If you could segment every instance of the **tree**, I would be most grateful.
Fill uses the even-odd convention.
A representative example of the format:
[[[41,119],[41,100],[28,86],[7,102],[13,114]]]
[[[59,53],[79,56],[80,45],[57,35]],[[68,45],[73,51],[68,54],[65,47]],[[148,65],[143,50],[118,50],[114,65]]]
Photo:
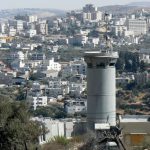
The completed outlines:
[[[140,63],[140,69],[143,73],[146,69],[146,63],[144,63],[143,59]]]
[[[133,72],[137,72],[139,68],[140,64],[139,55],[138,53],[132,53],[133,56],[132,57],[133,64],[132,65],[132,70]]]
[[[41,134],[41,123],[35,122],[31,120],[30,121],[30,116],[28,112],[27,106],[22,102],[13,102],[9,100],[4,97],[0,97],[0,149],[3,150],[8,150],[12,149],[16,150],[21,150],[23,149],[28,150],[29,147],[34,144],[37,144],[39,135]]]
[[[63,110],[65,109],[59,106],[54,104],[54,105],[49,106],[45,107],[39,107],[34,111],[33,112],[34,116],[41,116],[45,117],[58,118],[56,119],[61,118],[65,118],[66,116],[66,112]]]
[[[117,62],[116,67],[118,70],[123,71],[136,72],[138,71],[140,66],[140,62],[138,53],[133,53],[129,51],[121,51],[119,54],[119,58]],[[119,70],[121,69],[123,69],[123,70]]]
[[[116,65],[116,69],[120,71],[123,71],[124,69],[125,63],[123,59],[119,58],[118,59]]]
[[[132,67],[133,61],[131,60],[126,59],[125,62],[125,69],[130,72],[132,72]]]

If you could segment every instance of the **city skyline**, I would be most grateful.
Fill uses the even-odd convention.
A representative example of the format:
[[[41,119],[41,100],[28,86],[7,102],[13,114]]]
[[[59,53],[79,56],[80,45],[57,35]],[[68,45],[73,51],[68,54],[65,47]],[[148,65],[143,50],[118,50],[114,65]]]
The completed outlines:
[[[54,0],[56,1],[48,0],[31,0],[33,1],[25,0],[27,1],[23,0],[21,1],[19,0],[6,0],[2,2],[0,6],[0,9],[6,9],[23,8],[47,8],[56,9],[65,10],[80,9],[86,4],[90,3],[95,5],[99,7],[99,6],[114,5],[124,5],[133,2],[143,2],[140,0],[121,0],[123,1],[117,0],[113,0],[115,1],[109,0],[105,1],[99,0],[78,0],[74,1],[68,0]],[[148,2],[148,0],[145,1]]]

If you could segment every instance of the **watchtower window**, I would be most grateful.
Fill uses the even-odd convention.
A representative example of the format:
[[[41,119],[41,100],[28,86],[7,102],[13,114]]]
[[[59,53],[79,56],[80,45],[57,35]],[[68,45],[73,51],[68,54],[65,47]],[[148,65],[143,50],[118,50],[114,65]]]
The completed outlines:
[[[115,63],[110,63],[109,66],[115,66]]]
[[[105,64],[103,63],[99,63],[101,64],[97,64],[96,67],[98,68],[105,67]]]

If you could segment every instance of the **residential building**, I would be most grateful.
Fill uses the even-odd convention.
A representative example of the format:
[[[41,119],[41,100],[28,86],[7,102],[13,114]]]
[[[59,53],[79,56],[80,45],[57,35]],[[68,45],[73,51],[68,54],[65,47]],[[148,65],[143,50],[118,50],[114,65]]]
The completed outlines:
[[[78,45],[83,46],[87,43],[88,37],[86,35],[77,34],[73,37],[69,37],[69,44],[72,45],[77,45],[80,46]]]
[[[124,34],[125,37],[134,36],[134,31],[125,30],[123,34]]]
[[[55,70],[47,70],[43,71],[40,73],[44,74],[44,77],[51,78],[57,78],[59,74],[59,71]]]
[[[74,71],[72,72],[75,72],[76,70],[77,74],[81,74],[86,75],[86,67],[87,69],[86,64],[84,61],[85,60],[80,60],[78,61],[74,61],[71,65],[71,66]]]
[[[48,59],[47,70],[53,70],[60,71],[61,69],[61,64],[57,62],[54,62],[54,58],[51,58],[49,61]]]
[[[36,28],[37,30],[37,34],[47,35],[48,33],[48,23],[46,22],[41,22],[39,23],[38,23]]]
[[[82,92],[84,92],[87,86],[86,87],[86,82],[79,83],[71,82],[69,84],[69,94],[72,96],[76,97],[80,97]]]
[[[0,33],[1,33],[5,34],[7,29],[7,25],[5,23],[1,23],[0,26]]]
[[[140,49],[139,55],[139,59],[140,61],[144,61],[144,62],[149,64],[150,62],[150,50],[149,52],[150,49]]]
[[[14,27],[9,27],[9,36],[15,36],[16,35],[17,31]]]
[[[123,141],[125,144],[126,149],[130,150],[137,149],[140,147],[144,147],[142,146],[149,144],[150,138],[150,116],[148,115],[125,115],[123,116],[119,116],[120,127],[124,130],[122,130]]]
[[[114,20],[114,25],[119,26],[125,26],[127,18],[125,17],[121,18],[118,18]]]
[[[27,36],[30,37],[34,37],[37,33],[37,31],[33,29],[31,29],[27,32]]]
[[[50,88],[61,87],[61,79],[54,78],[54,79],[49,81],[49,86]]]
[[[33,53],[31,56],[31,60],[45,60],[46,58],[45,54],[41,53]]]
[[[65,95],[66,93],[65,94],[65,89],[61,87],[51,88],[47,87],[45,90],[46,95],[50,97],[54,97],[57,98],[59,94],[60,95]]]
[[[23,25],[23,21],[19,20],[17,20],[16,23],[16,27],[17,31],[22,31],[24,29]]]
[[[34,110],[36,110],[38,106],[39,107],[42,107],[47,106],[47,96],[40,96],[38,97],[33,97],[32,102],[32,106]]]
[[[73,69],[73,68],[70,64],[66,66],[61,69],[61,74],[62,78],[64,78],[72,76],[76,74],[78,74],[77,70]]]
[[[147,32],[147,24],[146,20],[136,19],[128,19],[127,24],[128,30],[130,31],[134,31],[134,35],[139,35],[148,33]]]
[[[82,100],[78,99],[80,100],[76,99],[78,100],[66,100],[64,103],[64,108],[67,113],[68,114],[72,115],[76,113],[86,113],[87,109],[87,101],[86,100]]]
[[[9,27],[13,27],[19,32],[23,30],[24,29],[23,22],[22,20],[8,20]]]
[[[115,35],[116,36],[123,36],[125,31],[127,31],[127,27],[125,26],[117,25],[112,27],[112,31]]]
[[[31,23],[36,22],[38,21],[38,17],[35,15],[31,15],[27,16],[27,22]]]
[[[139,56],[140,61],[144,61],[144,62],[149,64],[150,62],[150,54],[148,54],[140,53]]]
[[[83,59],[77,60],[79,59],[69,62],[69,64],[68,64],[63,67],[62,66],[61,73],[62,77],[67,77],[78,74],[85,75],[86,75],[86,71],[87,69],[86,64]]]

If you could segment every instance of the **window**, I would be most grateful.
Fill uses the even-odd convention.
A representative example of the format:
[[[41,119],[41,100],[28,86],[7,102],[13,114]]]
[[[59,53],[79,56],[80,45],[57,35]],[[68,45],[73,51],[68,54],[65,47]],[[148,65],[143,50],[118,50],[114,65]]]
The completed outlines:
[[[115,66],[115,63],[110,63],[109,66]]]
[[[105,64],[103,63],[99,63],[101,64],[97,64],[96,67],[98,68],[105,67]]]
[[[84,102],[80,102],[81,107],[82,106],[85,106]]]

